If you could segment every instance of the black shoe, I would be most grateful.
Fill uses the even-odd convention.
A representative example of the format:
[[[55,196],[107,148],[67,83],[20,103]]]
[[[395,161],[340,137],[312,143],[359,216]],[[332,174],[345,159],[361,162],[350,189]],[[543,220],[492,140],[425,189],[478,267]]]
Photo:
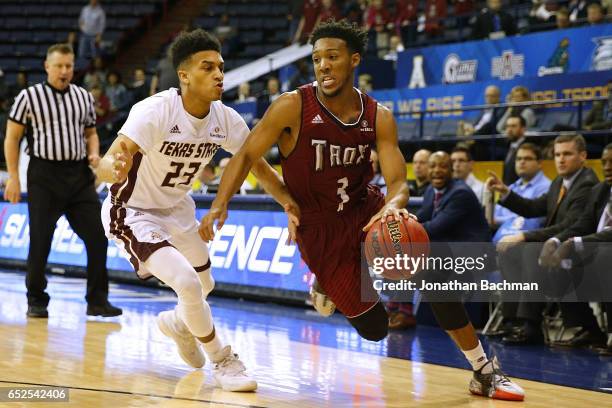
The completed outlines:
[[[551,347],[560,348],[574,348],[597,347],[604,347],[606,343],[606,338],[603,333],[598,330],[594,331],[582,328],[577,332],[569,339],[551,342]]]
[[[48,318],[48,313],[47,308],[46,306],[30,305],[28,306],[27,315],[28,317],[43,318]]]
[[[543,344],[543,336],[540,328],[533,323],[527,322],[520,326],[514,328],[513,332],[502,338],[502,343],[510,345],[532,345]]]
[[[122,309],[113,306],[108,302],[104,303],[106,304],[100,305],[96,305],[88,304],[86,314],[90,316],[94,316],[111,317],[118,316],[122,314]]]

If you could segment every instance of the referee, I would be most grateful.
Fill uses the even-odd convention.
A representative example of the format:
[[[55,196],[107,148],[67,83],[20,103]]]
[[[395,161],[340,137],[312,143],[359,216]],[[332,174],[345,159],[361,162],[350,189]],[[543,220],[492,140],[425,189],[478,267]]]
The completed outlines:
[[[27,181],[30,236],[26,281],[28,304],[28,317],[48,317],[47,307],[50,297],[45,291],[47,284],[45,268],[57,220],[64,214],[72,228],[84,242],[87,250],[87,315],[110,317],[120,315],[122,310],[111,305],[108,301],[108,275],[106,267],[106,254],[108,243],[103,230],[100,217],[101,205],[95,189],[95,177],[89,166],[96,167],[99,161],[99,141],[95,126],[96,119],[93,96],[84,89],[70,83],[73,76],[74,52],[69,44],[55,44],[48,49],[45,62],[47,81],[29,87],[21,91],[16,98],[9,115],[4,147],[9,176],[3,198],[15,204],[20,201],[20,185],[18,169],[19,153],[19,143],[27,127],[27,138],[30,160],[27,172]]]

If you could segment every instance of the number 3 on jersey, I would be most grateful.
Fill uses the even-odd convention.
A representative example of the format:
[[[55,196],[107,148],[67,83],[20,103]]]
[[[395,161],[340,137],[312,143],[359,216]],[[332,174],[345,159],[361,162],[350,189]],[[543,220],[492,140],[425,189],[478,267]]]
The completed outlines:
[[[339,212],[343,210],[343,204],[348,202],[350,198],[349,197],[346,193],[346,187],[348,187],[348,179],[349,178],[345,177],[337,180],[338,184],[340,185],[337,190],[337,194],[338,194],[341,200],[341,202],[339,203],[337,211]]]

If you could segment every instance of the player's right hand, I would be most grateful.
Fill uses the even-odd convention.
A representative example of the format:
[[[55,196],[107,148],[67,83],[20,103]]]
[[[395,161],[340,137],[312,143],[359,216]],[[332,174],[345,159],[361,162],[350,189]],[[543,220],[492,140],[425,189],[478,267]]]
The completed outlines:
[[[7,181],[6,187],[4,191],[4,199],[8,201],[13,204],[18,203],[20,200],[21,194],[20,183],[19,179],[9,178]]]
[[[216,227],[217,231],[221,229],[224,223],[227,218],[227,204],[219,205],[213,201],[213,203],[209,211],[201,220],[198,232],[203,241],[208,242],[214,238],[214,230],[215,220],[217,223]]]
[[[489,178],[486,180],[485,185],[488,190],[494,192],[498,192],[503,195],[507,194],[509,192],[509,188],[499,178],[493,171],[488,170]]]
[[[131,168],[132,167],[133,159],[132,155],[128,149],[127,145],[121,140],[120,146],[122,151],[114,154],[114,158],[112,166],[112,175],[114,183],[122,183],[126,179]]]

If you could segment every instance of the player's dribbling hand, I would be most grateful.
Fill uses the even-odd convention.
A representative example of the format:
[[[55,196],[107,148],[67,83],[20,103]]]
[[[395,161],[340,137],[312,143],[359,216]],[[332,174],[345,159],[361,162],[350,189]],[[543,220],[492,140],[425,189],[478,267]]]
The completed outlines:
[[[99,155],[97,154],[90,154],[89,156],[88,154],[88,159],[89,165],[95,169],[96,168],[97,168],[99,163],[101,159]]]
[[[370,219],[368,223],[363,229],[363,231],[368,231],[375,222],[380,219],[381,223],[385,222],[388,216],[393,216],[396,221],[401,221],[401,217],[407,218],[411,218],[418,222],[416,215],[410,213],[404,208],[399,208],[384,206],[381,210]]]
[[[296,239],[297,231],[298,226],[299,228],[300,211],[299,207],[294,203],[286,203],[283,207],[288,218],[288,228],[289,234],[286,242],[288,245],[292,243],[297,243]]]
[[[207,242],[211,241],[214,237],[214,229],[215,221],[217,221],[216,227],[217,231],[221,229],[224,223],[227,218],[227,205],[216,205],[213,201],[213,204],[210,209],[208,213],[203,217],[202,217],[198,232],[200,236],[203,241]]]
[[[113,181],[116,183],[120,183],[124,181],[127,177],[130,170],[132,166],[133,160],[132,156],[128,149],[127,145],[122,141],[120,144],[122,151],[114,154],[114,159],[112,167],[112,171]]]

